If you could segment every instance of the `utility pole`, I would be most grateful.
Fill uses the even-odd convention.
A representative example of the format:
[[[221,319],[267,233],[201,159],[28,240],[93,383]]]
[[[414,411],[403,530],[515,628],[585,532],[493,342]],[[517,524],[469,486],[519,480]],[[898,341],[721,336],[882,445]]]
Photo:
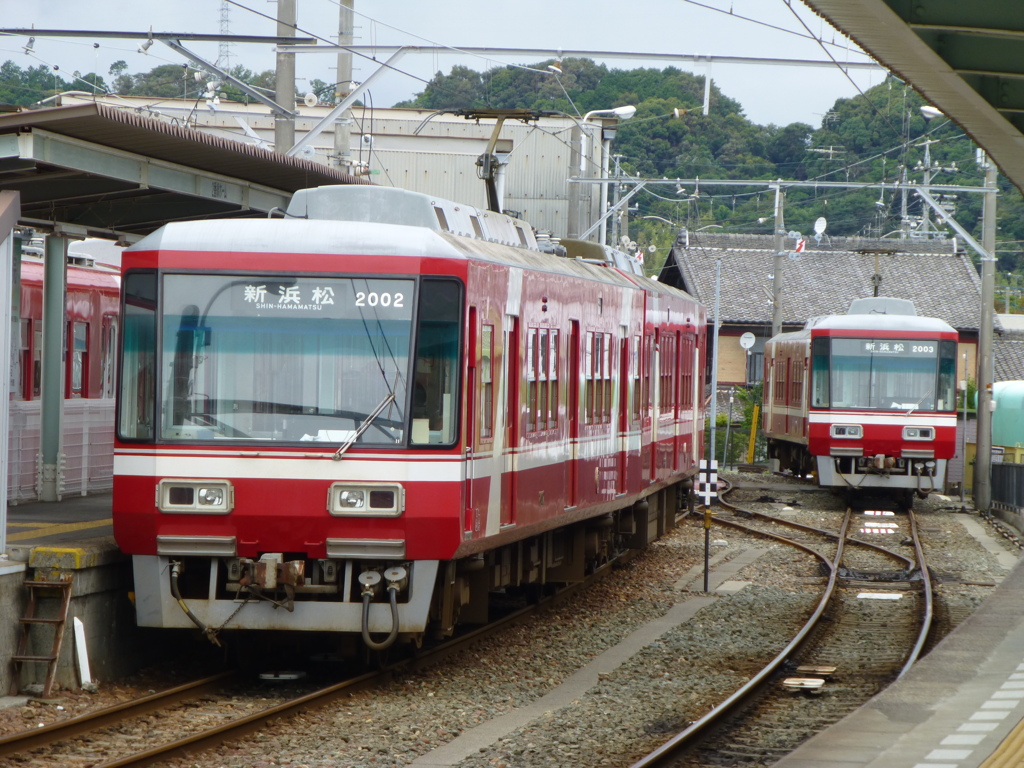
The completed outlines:
[[[621,229],[619,225],[621,216],[624,220],[628,220],[628,205],[626,211],[620,211],[612,218],[611,225],[611,247],[618,249],[622,249],[620,239],[620,235]],[[612,203],[614,208],[619,203],[620,197],[620,184],[619,180],[620,172],[620,161],[623,156],[616,154],[613,157],[615,163],[614,168],[614,181],[612,187]]]
[[[566,236],[570,239],[577,239],[581,230],[580,223],[581,183],[570,181],[568,185],[568,209],[566,227]],[[582,130],[577,123],[571,130],[570,140],[569,177],[578,176],[583,177]]]
[[[975,507],[982,511],[989,511],[991,504],[991,486],[992,363],[993,317],[996,225],[996,192],[997,170],[993,162],[979,151],[979,159],[983,159],[985,170],[985,187],[988,191],[984,197],[982,228],[982,248],[986,253],[982,257],[981,319],[979,333],[977,390],[978,398],[976,451],[973,492]]]
[[[772,286],[773,308],[772,319],[772,337],[781,333],[783,321],[782,300],[782,272],[784,260],[784,251],[785,231],[783,207],[784,195],[780,178],[775,186],[774,239],[775,254]]]
[[[335,123],[334,143],[336,162],[343,171],[352,173],[351,142],[351,127],[353,123],[351,110],[347,110]],[[340,103],[351,93],[352,69],[352,55],[350,51],[340,50],[337,59],[337,66],[335,91],[336,103]],[[339,46],[351,46],[353,42],[353,0],[341,0],[339,4],[339,29],[338,42]]]
[[[276,56],[276,80],[275,101],[291,113],[295,111],[295,54],[278,52]],[[295,143],[295,128],[293,115],[275,114],[275,151],[282,154],[287,152]],[[278,0],[277,32],[279,36],[295,37],[295,0]]]

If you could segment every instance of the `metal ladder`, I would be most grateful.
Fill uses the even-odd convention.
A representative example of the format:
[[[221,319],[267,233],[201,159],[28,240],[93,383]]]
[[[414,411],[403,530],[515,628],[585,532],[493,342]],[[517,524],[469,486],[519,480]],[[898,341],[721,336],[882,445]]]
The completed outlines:
[[[56,579],[27,579],[23,585],[29,589],[29,593],[25,616],[19,620],[21,632],[17,653],[11,658],[15,669],[12,678],[12,695],[17,693],[21,688],[22,673],[26,663],[46,663],[48,667],[41,698],[49,698],[55,680],[71,598],[72,590],[72,574],[62,574]],[[54,632],[50,654],[40,655],[29,655],[30,629],[36,625],[47,625],[52,627]],[[61,590],[61,603],[56,616],[49,618],[38,616],[39,600],[46,595],[46,590]]]

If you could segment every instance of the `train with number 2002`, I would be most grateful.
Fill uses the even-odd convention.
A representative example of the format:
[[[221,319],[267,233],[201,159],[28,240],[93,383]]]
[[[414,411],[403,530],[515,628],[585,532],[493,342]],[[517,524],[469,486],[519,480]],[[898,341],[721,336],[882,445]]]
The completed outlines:
[[[702,456],[706,321],[704,308],[683,291],[646,278],[625,254],[581,242],[562,243],[563,253],[543,252],[532,229],[519,219],[396,189],[359,185],[310,189],[295,193],[284,218],[169,223],[123,254],[123,330],[114,466],[113,524],[117,543],[133,560],[136,613],[140,625],[173,628],[200,627],[211,639],[228,630],[298,630],[340,633],[370,649],[450,635],[458,624],[484,622],[494,593],[534,596],[553,584],[574,582],[624,549],[643,547],[676,523]]]
[[[769,457],[779,462],[779,469],[802,475],[816,474],[819,485],[845,493],[886,496],[909,508],[915,497],[944,489],[947,463],[956,451],[956,391],[957,331],[941,319],[919,316],[911,301],[887,297],[854,299],[847,314],[810,319],[803,330],[779,334],[766,343],[763,429],[768,441]]]

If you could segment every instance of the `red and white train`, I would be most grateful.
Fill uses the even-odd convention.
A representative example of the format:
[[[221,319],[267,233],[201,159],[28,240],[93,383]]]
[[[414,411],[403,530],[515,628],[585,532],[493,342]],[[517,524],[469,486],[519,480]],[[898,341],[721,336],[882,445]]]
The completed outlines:
[[[457,623],[485,620],[490,594],[577,580],[624,547],[641,547],[672,526],[702,454],[705,311],[690,295],[648,279],[605,249],[572,243],[568,256],[539,251],[532,229],[521,220],[400,190],[360,185],[297,192],[284,218],[171,223],[129,249],[123,256],[123,342],[115,449],[113,520],[118,545],[133,556],[137,620],[146,627],[200,627],[213,637],[222,629],[320,630],[350,634],[372,648],[452,632]]]
[[[112,486],[114,395],[120,276],[115,268],[68,264],[65,300],[64,396],[58,484],[60,494],[109,491]],[[43,294],[43,261],[23,254],[20,273],[18,347],[12,357],[8,474],[8,498],[11,504],[39,499],[41,432],[41,390]]]
[[[911,301],[885,297],[854,299],[847,314],[811,319],[801,331],[779,334],[766,343],[763,422],[770,458],[778,460],[780,469],[803,475],[816,474],[819,485],[845,491],[878,491],[911,505],[915,492],[922,497],[944,487],[947,462],[956,452],[956,391],[957,331],[940,319],[918,316]]]

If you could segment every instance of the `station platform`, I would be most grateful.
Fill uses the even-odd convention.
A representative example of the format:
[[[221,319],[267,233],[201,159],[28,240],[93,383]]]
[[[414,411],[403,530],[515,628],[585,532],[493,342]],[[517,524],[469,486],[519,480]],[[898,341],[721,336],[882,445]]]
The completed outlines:
[[[8,557],[13,560],[27,562],[32,549],[42,546],[58,548],[63,547],[80,548],[87,543],[89,549],[118,549],[113,540],[112,517],[112,494],[108,493],[68,497],[58,502],[35,502],[8,506],[6,535]]]
[[[170,643],[155,631],[136,627],[133,604],[131,560],[118,549],[112,531],[112,496],[109,492],[85,496],[69,496],[58,502],[36,502],[7,506],[6,558],[0,560],[0,695],[39,682],[46,674],[46,664],[23,664],[20,671],[6,661],[17,653],[23,630],[19,620],[27,613],[26,579],[49,579],[71,575],[72,587],[69,613],[63,627],[61,659],[57,669],[57,683],[64,688],[79,688],[83,682],[77,645],[81,642],[88,657],[90,682],[116,679],[137,671]],[[31,631],[28,652],[35,655],[49,655],[54,640],[50,628],[37,626]],[[42,597],[36,616],[55,617],[60,601],[57,596]]]

